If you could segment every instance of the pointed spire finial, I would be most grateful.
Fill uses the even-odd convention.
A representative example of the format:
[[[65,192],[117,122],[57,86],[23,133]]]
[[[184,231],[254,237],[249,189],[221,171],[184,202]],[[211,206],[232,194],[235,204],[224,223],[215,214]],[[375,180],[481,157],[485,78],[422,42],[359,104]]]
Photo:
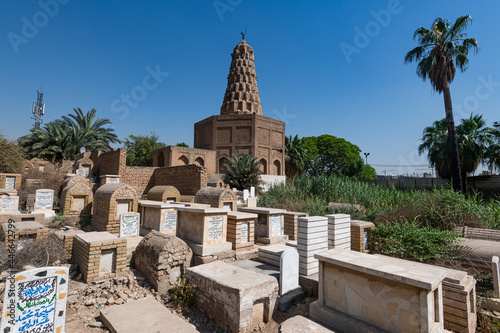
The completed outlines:
[[[241,32],[242,38],[244,41],[245,37],[247,30],[247,26],[245,29],[245,32]]]

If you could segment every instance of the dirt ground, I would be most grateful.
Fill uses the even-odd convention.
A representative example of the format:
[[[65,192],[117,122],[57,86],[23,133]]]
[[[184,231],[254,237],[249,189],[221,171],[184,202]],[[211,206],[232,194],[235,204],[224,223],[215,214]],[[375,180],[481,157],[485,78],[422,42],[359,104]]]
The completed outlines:
[[[66,329],[68,333],[93,333],[110,332],[105,327],[92,327],[102,325],[99,316],[100,310],[113,305],[99,304],[85,305],[93,302],[92,299],[100,299],[102,295],[96,294],[87,294],[89,287],[98,287],[98,284],[87,284],[71,279],[70,279],[66,320]],[[174,313],[185,321],[191,324],[199,331],[203,333],[216,333],[227,332],[215,323],[202,312],[193,306],[187,308],[182,311],[177,311],[174,303],[169,296],[160,298],[141,274],[134,270],[129,270],[126,275],[135,282],[128,287],[122,290],[130,295],[129,302],[136,297],[131,295],[137,295],[137,299],[150,295],[154,297],[167,307],[170,311]],[[307,297],[294,306],[291,310],[284,312],[276,311],[272,321],[255,329],[256,332],[269,333],[275,333],[279,332],[280,324],[287,319],[296,315],[300,315],[307,316],[310,303],[316,298]]]

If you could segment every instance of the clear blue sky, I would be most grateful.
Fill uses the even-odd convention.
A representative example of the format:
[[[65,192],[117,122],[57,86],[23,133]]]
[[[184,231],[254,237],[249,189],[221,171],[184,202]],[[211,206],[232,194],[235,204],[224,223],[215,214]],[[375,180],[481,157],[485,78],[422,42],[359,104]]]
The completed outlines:
[[[248,26],[247,41],[255,49],[258,83],[264,115],[286,121],[287,135],[312,136],[329,134],[344,138],[359,146],[362,151],[371,153],[368,160],[380,173],[425,172],[425,167],[398,167],[402,165],[427,165],[426,157],[416,153],[423,128],[444,117],[443,99],[415,74],[415,64],[404,65],[404,54],[416,45],[412,38],[414,30],[420,26],[430,27],[433,19],[440,16],[454,21],[460,15],[471,14],[474,23],[468,28],[469,35],[478,39],[481,50],[478,55],[472,55],[468,72],[457,74],[451,90],[457,121],[473,112],[483,114],[489,125],[500,120],[500,68],[497,63],[500,52],[497,17],[500,12],[500,2],[491,0],[478,2],[466,1],[258,1],[242,0],[192,1],[93,1],[61,0],[23,1],[1,1],[0,10],[3,14],[1,28],[0,132],[13,139],[25,135],[33,125],[30,108],[42,83],[46,108],[45,123],[69,113],[77,106],[85,110],[98,109],[98,116],[111,119],[120,139],[132,134],[145,135],[154,130],[167,145],[183,141],[193,146],[193,123],[219,113],[226,86],[232,50],[241,40],[240,32]],[[342,47],[355,46],[357,51],[345,57]],[[355,38],[360,30],[368,33],[367,38]],[[157,81],[146,76],[158,70]],[[121,100],[123,95],[132,95],[128,103]]]

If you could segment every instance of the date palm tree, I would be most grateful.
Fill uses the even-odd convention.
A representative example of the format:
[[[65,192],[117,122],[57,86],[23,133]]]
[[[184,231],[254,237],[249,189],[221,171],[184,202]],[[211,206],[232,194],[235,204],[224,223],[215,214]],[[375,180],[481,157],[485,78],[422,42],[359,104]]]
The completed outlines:
[[[294,179],[298,176],[301,171],[305,169],[307,156],[305,147],[301,139],[296,135],[292,138],[291,134],[290,137],[285,137],[285,147],[286,151],[285,162],[285,169],[287,177]]]
[[[460,157],[460,166],[464,193],[466,190],[466,177],[468,173],[473,173],[482,161],[488,158],[488,148],[493,144],[494,134],[494,130],[490,128],[486,127],[486,123],[481,115],[472,115],[466,119],[462,119],[460,124],[456,128],[458,145]],[[433,125],[424,129],[422,139],[422,143],[419,147],[419,154],[423,154],[425,150],[428,151],[428,159],[432,167],[435,167],[438,175],[443,178],[451,180],[453,176],[450,155],[449,138],[449,134],[446,117],[444,119],[434,122]]]
[[[262,174],[261,167],[261,162],[251,155],[245,154],[240,155],[235,152],[230,158],[226,159],[224,165],[227,171],[223,179],[226,184],[230,185],[231,188],[236,188],[239,190],[249,189],[253,186],[259,189],[260,185],[260,175]]]
[[[113,128],[103,127],[111,123],[109,119],[96,118],[96,110],[93,109],[85,114],[79,108],[74,110],[75,114],[70,114],[54,121],[49,122],[44,126],[40,128],[32,128],[30,134],[22,137],[18,140],[19,145],[23,147],[24,151],[28,158],[36,157],[48,160],[54,163],[59,162],[65,159],[74,160],[81,147],[85,147],[87,151],[96,151],[94,150],[108,151],[112,149],[110,144],[120,142],[115,134]]]
[[[434,90],[443,94],[445,107],[446,121],[448,132],[449,153],[451,169],[451,176],[454,190],[463,192],[462,176],[456,130],[453,117],[451,97],[449,85],[453,81],[457,67],[463,72],[466,70],[469,62],[468,56],[468,52],[472,50],[477,53],[478,49],[478,44],[475,38],[468,38],[466,33],[463,32],[472,21],[471,16],[460,16],[453,25],[448,20],[440,18],[436,18],[430,29],[420,27],[414,33],[414,39],[417,39],[420,45],[416,47],[407,53],[404,59],[405,63],[418,62],[416,71],[418,76],[424,80],[429,79]]]

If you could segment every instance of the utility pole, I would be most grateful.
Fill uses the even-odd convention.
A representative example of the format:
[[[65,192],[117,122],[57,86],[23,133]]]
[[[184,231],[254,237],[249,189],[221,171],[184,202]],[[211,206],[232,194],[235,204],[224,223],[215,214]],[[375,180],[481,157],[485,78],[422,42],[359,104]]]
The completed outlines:
[[[43,102],[43,93],[37,90],[37,101],[33,103],[32,111],[33,115],[31,119],[35,120],[35,125],[33,125],[37,128],[39,128],[42,122],[42,119],[41,119],[44,114],[45,109],[45,105]]]
[[[371,153],[364,153],[366,161],[366,165],[368,165],[367,160],[367,159],[370,154]]]

